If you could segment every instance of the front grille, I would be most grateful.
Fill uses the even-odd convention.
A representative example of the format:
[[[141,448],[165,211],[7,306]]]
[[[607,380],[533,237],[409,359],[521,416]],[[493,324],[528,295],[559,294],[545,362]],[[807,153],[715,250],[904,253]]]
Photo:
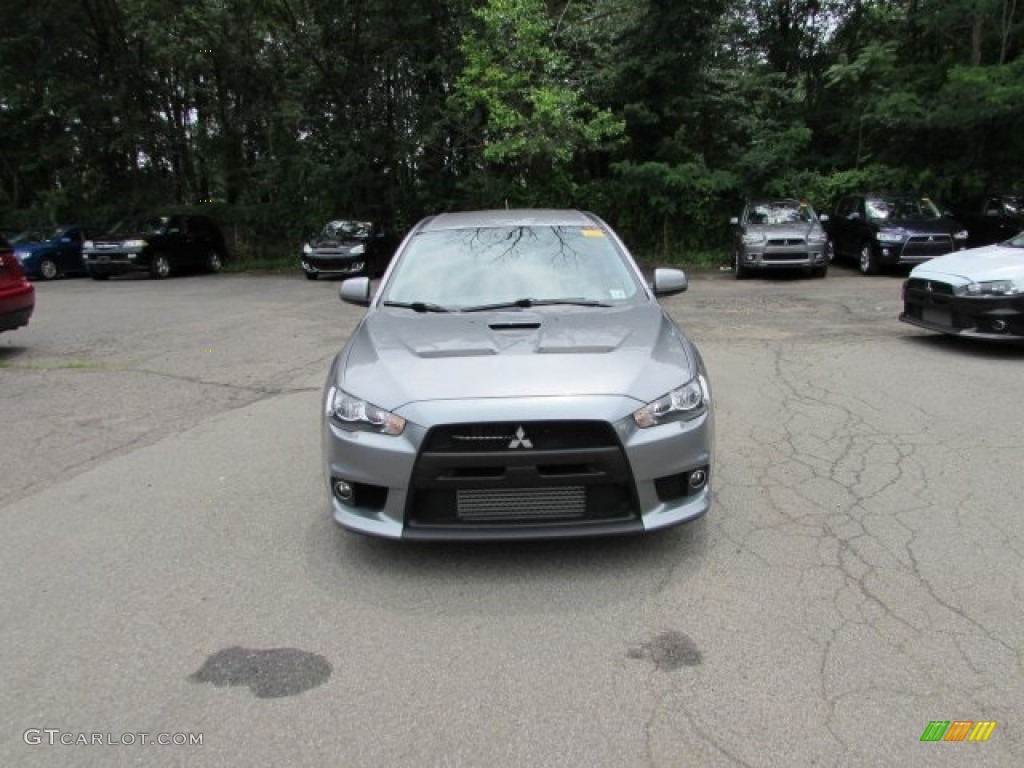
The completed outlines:
[[[577,421],[573,422],[509,422],[445,425],[433,428],[426,437],[414,468],[405,519],[409,526],[433,526],[588,523],[636,520],[638,507],[628,461],[612,426],[604,422]]]
[[[768,239],[766,243],[767,247],[803,247],[807,244],[804,238],[777,238],[775,239]]]
[[[586,490],[582,485],[550,488],[515,488],[498,490],[476,489],[461,489],[456,492],[456,512],[458,519],[466,521],[525,521],[581,519],[586,513]]]
[[[534,450],[562,450],[617,446],[618,440],[609,424],[602,422],[574,421],[570,422],[512,422],[444,425],[431,430],[425,441],[423,450],[429,452],[478,452],[482,450],[515,449],[525,448],[521,441],[527,440]],[[517,437],[521,430],[523,437]]]
[[[899,257],[904,260],[925,259],[947,254],[953,251],[953,241],[951,235],[939,234],[933,235],[915,235],[908,238]]]

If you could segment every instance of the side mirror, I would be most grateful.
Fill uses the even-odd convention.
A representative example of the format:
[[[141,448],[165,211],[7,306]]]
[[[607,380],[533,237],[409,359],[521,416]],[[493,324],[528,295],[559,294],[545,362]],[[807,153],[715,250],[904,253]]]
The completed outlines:
[[[656,296],[665,296],[674,295],[686,291],[688,287],[688,282],[685,274],[682,270],[669,268],[659,268],[655,270],[653,284],[653,289]]]
[[[368,306],[370,302],[370,293],[371,283],[369,278],[364,276],[346,279],[341,284],[339,288],[339,297],[344,302],[361,306]]]

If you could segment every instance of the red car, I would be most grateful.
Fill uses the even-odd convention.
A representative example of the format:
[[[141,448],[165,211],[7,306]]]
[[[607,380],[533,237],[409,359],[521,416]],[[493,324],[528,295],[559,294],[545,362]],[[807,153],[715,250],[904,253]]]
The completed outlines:
[[[0,332],[27,325],[35,305],[34,287],[27,279],[21,264],[14,254],[6,240],[0,239]]]

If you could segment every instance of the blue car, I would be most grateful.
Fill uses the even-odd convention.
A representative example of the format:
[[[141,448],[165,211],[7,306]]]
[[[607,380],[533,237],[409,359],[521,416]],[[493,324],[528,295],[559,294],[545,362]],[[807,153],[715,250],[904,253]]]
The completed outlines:
[[[35,228],[22,232],[9,240],[16,256],[21,263],[25,272],[29,277],[47,280],[64,275],[85,275],[86,271],[82,258],[82,246],[84,241],[93,235],[93,230],[77,226]]]

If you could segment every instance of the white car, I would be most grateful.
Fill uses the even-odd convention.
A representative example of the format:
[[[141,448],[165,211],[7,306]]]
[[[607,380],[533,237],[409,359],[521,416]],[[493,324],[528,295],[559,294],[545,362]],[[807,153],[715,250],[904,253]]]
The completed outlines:
[[[958,252],[933,259],[914,268],[903,286],[904,311],[899,316],[900,320],[926,329],[956,336],[1001,341],[1024,342],[1024,232],[1002,243]]]

